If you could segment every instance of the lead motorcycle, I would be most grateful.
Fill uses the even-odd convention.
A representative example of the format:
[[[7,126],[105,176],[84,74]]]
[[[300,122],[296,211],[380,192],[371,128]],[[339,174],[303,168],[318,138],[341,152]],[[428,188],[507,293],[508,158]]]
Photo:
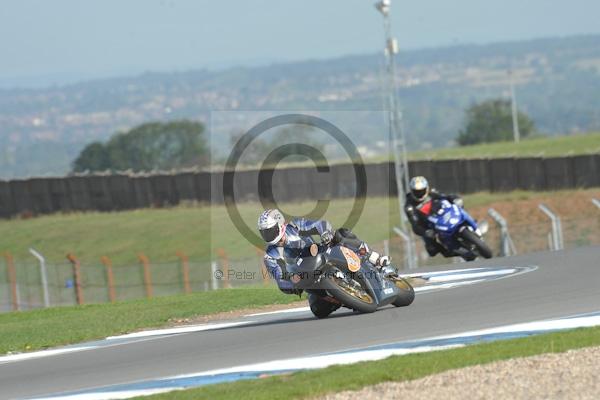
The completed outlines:
[[[341,305],[359,312],[368,313],[374,312],[379,308],[389,304],[399,307],[409,306],[413,301],[415,296],[414,289],[408,281],[396,274],[385,275],[377,268],[370,263],[367,256],[360,256],[349,248],[339,244],[329,246],[314,244],[310,246],[308,256],[299,258],[296,264],[288,267],[287,271],[296,287],[319,295],[324,298],[332,298]],[[320,310],[312,309],[317,318],[326,318],[334,309],[326,309]]]
[[[437,200],[432,203],[431,210],[428,219],[436,233],[436,240],[450,252],[461,257],[466,261],[474,261],[478,256],[488,259],[492,257],[492,251],[488,245],[483,241],[483,235],[488,231],[488,226],[485,221],[479,225],[470,215],[466,210],[444,199],[445,200]]]

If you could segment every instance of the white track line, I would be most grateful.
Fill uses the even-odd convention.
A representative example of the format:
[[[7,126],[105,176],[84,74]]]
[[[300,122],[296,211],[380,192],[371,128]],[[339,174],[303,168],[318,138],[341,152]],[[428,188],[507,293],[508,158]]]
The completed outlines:
[[[0,356],[0,364],[10,362],[20,361],[100,348],[113,345],[113,341],[142,339],[149,340],[156,337],[206,331],[239,326],[256,322],[255,320],[247,321],[231,322],[185,326],[173,328],[141,331],[123,335],[109,337],[92,345],[88,344],[41,351]],[[415,292],[421,293],[470,285],[501,277],[508,277],[518,272],[518,268],[502,267],[498,269],[480,267],[469,269],[459,269],[402,275],[404,277],[422,277],[435,284],[430,286],[415,287]],[[311,311],[309,306],[289,309],[245,315],[244,318],[249,318],[270,315],[303,313]]]
[[[509,338],[513,334],[521,337],[553,331],[559,331],[582,327],[600,326],[600,312],[590,315],[585,315],[517,324],[424,339],[369,347],[340,352],[272,361],[174,376],[113,387],[97,388],[89,391],[69,394],[65,393],[56,397],[51,397],[47,399],[76,400],[101,399],[121,399],[158,393],[205,385],[209,382],[226,382],[244,379],[241,374],[250,374],[255,378],[263,375],[272,375],[302,370],[323,368],[334,365],[352,364],[357,362],[381,360],[391,356],[458,348],[482,341],[493,341]],[[148,387],[147,383],[153,383],[155,387]],[[232,374],[240,374],[232,379]]]
[[[253,317],[258,316],[271,315],[285,313],[297,313],[310,311],[310,307],[299,307],[297,308],[293,308],[281,310],[267,312],[257,313],[246,315],[243,316],[245,317]]]
[[[177,334],[207,331],[238,326],[250,323],[252,321],[239,321],[241,322],[236,322],[212,324],[206,324],[164,329],[142,331],[123,335],[106,337],[106,340],[114,340],[121,339],[138,338],[154,336],[173,335]]]
[[[253,321],[241,321],[237,322],[199,325],[168,329],[147,331],[143,331],[125,335],[109,337],[93,344],[90,344],[38,351],[0,356],[0,364],[53,356],[77,352],[117,346],[129,344],[135,342],[150,340],[164,336],[213,330],[243,325],[251,323]],[[125,339],[125,342],[118,342],[117,339]]]

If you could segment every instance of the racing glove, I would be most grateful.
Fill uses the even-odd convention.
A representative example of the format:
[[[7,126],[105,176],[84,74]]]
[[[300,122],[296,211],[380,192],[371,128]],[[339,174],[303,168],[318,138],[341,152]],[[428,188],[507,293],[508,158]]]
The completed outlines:
[[[435,239],[435,231],[432,229],[427,229],[424,233],[424,235],[423,236],[428,239]]]
[[[332,241],[334,237],[334,233],[332,231],[328,230],[325,230],[320,236],[322,243],[328,245]]]

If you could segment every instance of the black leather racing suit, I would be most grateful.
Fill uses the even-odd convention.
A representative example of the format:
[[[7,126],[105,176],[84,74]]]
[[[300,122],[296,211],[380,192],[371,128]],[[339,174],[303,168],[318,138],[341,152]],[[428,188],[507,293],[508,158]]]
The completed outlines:
[[[435,235],[430,223],[427,218],[430,212],[432,201],[440,199],[446,199],[453,203],[461,197],[455,194],[443,194],[432,188],[427,196],[423,200],[419,201],[410,193],[407,194],[404,209],[414,233],[422,237],[424,241],[426,250],[431,257],[435,256],[436,254],[441,253],[446,257],[450,257],[455,255],[447,250],[435,240]]]

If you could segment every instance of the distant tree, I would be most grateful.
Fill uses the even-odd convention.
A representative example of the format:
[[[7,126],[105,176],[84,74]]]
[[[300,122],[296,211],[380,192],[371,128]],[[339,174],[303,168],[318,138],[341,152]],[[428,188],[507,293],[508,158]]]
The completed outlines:
[[[316,130],[312,127],[301,125],[285,126],[278,130],[276,135],[270,143],[270,152],[277,149],[278,157],[285,157],[285,162],[299,162],[306,161],[308,154],[304,153],[303,149],[307,146],[321,153],[325,153],[325,148],[324,144],[317,140],[317,136],[312,134]]]
[[[107,144],[95,143],[87,146],[73,163],[74,171],[100,171],[108,169],[113,171],[130,169],[134,171],[165,170],[175,169],[207,164],[208,158],[208,149],[204,137],[204,126],[198,122],[184,120],[164,123],[156,122],[144,124],[122,133],[118,133],[110,138]]]
[[[269,147],[268,143],[259,137],[249,142],[242,142],[248,145],[243,149],[236,147],[237,144],[243,139],[247,141],[250,139],[245,136],[245,132],[235,132],[231,134],[229,142],[232,150],[232,155],[239,159],[241,164],[250,165],[256,165],[263,161],[267,154]]]
[[[281,160],[285,159],[285,162],[301,162],[306,160],[308,155],[304,151],[306,145],[322,153],[326,150],[324,144],[319,142],[311,133],[315,132],[313,128],[302,125],[295,125],[292,127],[286,127],[279,129],[269,139],[255,138],[239,155],[242,164],[255,166],[263,163],[271,153],[276,152],[276,158]],[[230,138],[230,144],[233,150],[236,151],[235,145],[242,139],[245,133],[241,132],[239,133],[233,133]]]
[[[466,127],[461,130],[457,139],[459,145],[467,145],[503,141],[508,141],[513,139],[513,128],[511,102],[503,99],[492,99],[472,106],[466,110]],[[524,113],[518,112],[517,114],[520,136],[525,138],[536,130],[533,121]]]
[[[111,168],[110,157],[106,146],[99,142],[93,142],[85,147],[73,163],[73,169],[75,172],[92,171],[103,171]]]

